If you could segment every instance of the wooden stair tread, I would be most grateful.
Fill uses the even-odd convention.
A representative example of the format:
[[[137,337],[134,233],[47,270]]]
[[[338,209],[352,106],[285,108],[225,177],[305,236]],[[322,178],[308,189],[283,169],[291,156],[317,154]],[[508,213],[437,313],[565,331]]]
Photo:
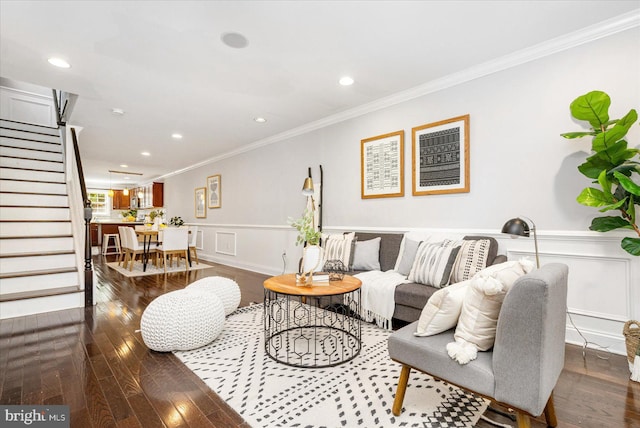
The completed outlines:
[[[64,174],[64,172],[62,171],[56,171],[44,169],[32,168],[17,167],[11,166],[2,166],[1,168],[16,170],[31,171],[42,172],[53,173]]]
[[[57,160],[41,159],[37,159],[26,157],[7,155],[2,155],[2,157],[7,158],[13,159],[30,160],[30,161],[47,162],[61,164],[65,163],[64,162],[64,161]]]
[[[63,182],[52,181],[42,180],[30,179],[10,178],[2,177],[1,176],[0,181],[8,181],[29,182],[37,183],[56,184],[66,184]]]
[[[46,297],[58,295],[69,294],[84,291],[78,286],[71,286],[67,287],[63,287],[55,288],[47,290],[39,290],[15,293],[12,293],[0,295],[0,302],[6,302],[11,301],[28,299],[42,297]]]
[[[64,268],[48,269],[29,271],[16,272],[4,273],[0,273],[0,279],[17,278],[21,277],[38,276],[54,274],[67,273],[77,272],[77,270],[74,266],[69,268]]]
[[[0,147],[16,149],[22,150],[26,150],[40,152],[56,154],[61,154],[62,156],[62,152],[60,151],[51,150],[39,149],[29,147],[25,147],[15,146],[4,144],[0,144]],[[39,159],[32,159],[35,160],[41,160]]]
[[[22,208],[45,208],[50,209],[48,208],[55,209],[61,209],[59,208],[69,209],[69,206],[60,206],[40,205],[8,205],[2,204],[0,207]]]
[[[37,192],[17,191],[0,191],[0,194],[20,194],[37,195],[58,196],[68,196],[67,193],[63,193],[43,192]]]
[[[49,256],[56,255],[63,255],[74,254],[74,250],[62,250],[60,251],[43,251],[27,253],[28,252],[22,253],[6,253],[0,254],[0,259],[5,258],[29,257]]]
[[[14,219],[12,220],[0,220],[0,223],[70,223],[71,221],[72,220],[66,219],[67,220],[59,219]]]
[[[56,235],[39,235],[27,236],[23,235],[17,236],[4,236],[0,237],[0,239],[8,239],[6,240],[13,239],[44,239],[65,238],[71,238],[74,236],[70,234],[58,234]]]

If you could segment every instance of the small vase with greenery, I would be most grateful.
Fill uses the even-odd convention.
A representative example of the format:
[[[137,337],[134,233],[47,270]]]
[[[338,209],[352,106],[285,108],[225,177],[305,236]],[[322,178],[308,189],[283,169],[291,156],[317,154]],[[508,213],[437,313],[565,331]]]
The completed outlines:
[[[304,244],[305,243],[309,245],[318,245],[321,237],[321,232],[315,228],[313,211],[305,210],[303,217],[298,219],[289,218],[287,222],[299,232],[298,236],[296,240],[296,245]]]
[[[175,216],[170,219],[170,225],[175,227],[179,227],[183,225],[184,223],[183,219],[179,216]]]
[[[592,91],[575,99],[570,106],[571,115],[576,119],[589,122],[591,130],[584,132],[572,132],[561,134],[565,138],[571,139],[592,136],[592,154],[577,169],[584,175],[593,181],[598,187],[586,187],[576,199],[582,205],[598,208],[600,212],[617,211],[619,215],[597,217],[592,220],[590,230],[605,232],[621,228],[633,230],[639,237],[623,237],[621,247],[630,254],[640,257],[640,229],[637,222],[637,207],[640,203],[640,149],[629,148],[625,136],[638,119],[637,111],[633,108],[621,119],[609,119],[610,96],[600,91]]]

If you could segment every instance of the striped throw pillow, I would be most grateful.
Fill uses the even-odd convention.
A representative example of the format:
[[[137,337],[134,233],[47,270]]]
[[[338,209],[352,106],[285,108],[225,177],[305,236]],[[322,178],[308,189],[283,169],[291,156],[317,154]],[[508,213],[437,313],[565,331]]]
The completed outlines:
[[[461,246],[451,272],[451,283],[456,283],[470,279],[478,272],[485,269],[489,253],[490,245],[490,240],[466,240],[461,242]]]
[[[446,241],[436,243],[430,242],[424,242],[420,244],[410,273],[408,279],[410,281],[440,288],[448,285],[452,267],[460,247],[456,245],[453,241],[446,240]]]
[[[322,266],[329,260],[339,260],[351,271],[351,256],[352,244],[355,237],[355,232],[340,234],[322,234],[323,261]]]

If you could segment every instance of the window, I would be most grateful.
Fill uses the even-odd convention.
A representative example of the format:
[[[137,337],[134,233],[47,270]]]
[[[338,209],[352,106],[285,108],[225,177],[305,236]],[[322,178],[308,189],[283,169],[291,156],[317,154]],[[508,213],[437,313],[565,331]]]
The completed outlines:
[[[107,193],[103,192],[89,192],[88,196],[91,202],[91,207],[93,211],[93,215],[109,215],[109,209],[108,198]]]

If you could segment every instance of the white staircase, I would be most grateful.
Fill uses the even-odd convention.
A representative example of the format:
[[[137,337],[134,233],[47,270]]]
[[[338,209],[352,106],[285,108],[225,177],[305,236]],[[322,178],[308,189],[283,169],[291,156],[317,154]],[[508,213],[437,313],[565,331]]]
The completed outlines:
[[[64,170],[64,157],[59,129],[5,120],[0,120],[0,318],[5,318],[83,306],[84,296],[80,280],[81,269],[76,261],[69,203]]]

